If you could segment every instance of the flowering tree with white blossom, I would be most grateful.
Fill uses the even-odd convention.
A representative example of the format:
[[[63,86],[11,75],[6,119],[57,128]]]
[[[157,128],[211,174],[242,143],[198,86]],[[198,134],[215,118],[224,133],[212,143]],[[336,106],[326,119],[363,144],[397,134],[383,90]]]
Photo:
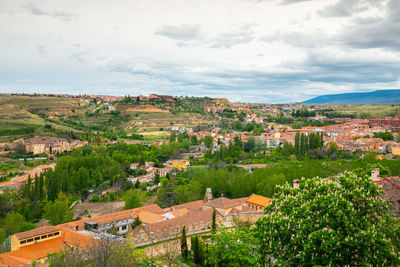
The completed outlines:
[[[331,266],[359,265],[386,266],[398,266],[400,262],[398,247],[395,243],[398,239],[399,229],[395,229],[386,204],[381,197],[383,191],[367,176],[356,175],[355,173],[348,172],[333,180],[329,180],[318,178],[300,180],[300,189],[293,188],[288,184],[278,187],[272,204],[265,209],[265,217],[257,222],[257,235],[260,242],[261,266],[272,262],[279,266],[312,266],[316,265]]]

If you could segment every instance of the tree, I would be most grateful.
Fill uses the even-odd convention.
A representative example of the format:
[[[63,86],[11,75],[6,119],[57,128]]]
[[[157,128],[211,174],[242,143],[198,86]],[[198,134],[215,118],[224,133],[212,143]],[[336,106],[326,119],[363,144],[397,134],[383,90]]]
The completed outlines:
[[[139,215],[137,215],[134,221],[131,225],[132,230],[134,229],[142,223],[138,216]]]
[[[188,253],[188,247],[187,243],[186,230],[184,225],[182,229],[181,244],[181,252],[182,258],[187,259]]]
[[[379,266],[400,264],[399,254],[393,241],[393,229],[386,227],[391,219],[386,203],[380,197],[382,190],[368,177],[348,172],[334,180],[323,180],[319,178],[305,179],[301,180],[299,189],[293,188],[287,184],[278,188],[271,205],[267,206],[264,217],[257,223],[257,237],[260,244],[260,264],[266,264],[265,260],[273,258],[276,265],[300,266],[305,265],[343,266],[348,265],[366,265]]]
[[[25,182],[24,187],[24,195],[27,199],[31,200],[32,198],[32,184],[31,177],[29,174],[28,177],[27,182]]]
[[[176,133],[174,132],[176,131],[172,131],[170,134],[170,139],[169,137],[170,141],[171,142],[175,142],[177,137]]]
[[[285,156],[289,156],[293,154],[294,153],[294,149],[291,143],[290,143],[286,141],[285,141],[283,145],[283,153]]]
[[[211,231],[213,233],[217,232],[216,231],[217,226],[216,225],[216,212],[215,207],[212,214],[212,218]]]
[[[133,242],[129,239],[118,239],[111,235],[104,235],[91,244],[87,244],[87,249],[80,249],[62,250],[60,253],[49,255],[50,266],[55,267],[73,266],[76,267],[95,267],[99,266],[104,267],[110,266],[117,267],[144,266],[148,266],[148,260],[143,250],[134,247]]]
[[[8,235],[12,235],[12,234],[20,232],[22,230],[25,223],[25,221],[24,216],[20,214],[13,211],[7,214],[4,220],[4,229]]]
[[[248,225],[241,226],[237,226],[230,230],[223,228],[219,229],[217,234],[211,236],[210,244],[206,257],[207,264],[211,266],[257,266],[257,241],[255,237],[254,230]]]
[[[194,260],[194,263],[198,264],[202,264],[200,248],[200,242],[197,236],[192,236],[191,239],[191,248]]]
[[[295,138],[295,142],[294,151],[296,156],[299,155],[300,155],[300,134],[298,133],[296,133]]]
[[[204,139],[204,143],[206,147],[210,149],[211,147],[212,149],[213,143],[213,137],[211,136],[206,136]]]
[[[385,132],[374,133],[374,137],[377,138],[381,138],[385,141],[394,140],[394,137],[392,133],[387,131]]]
[[[66,200],[62,200],[58,199],[53,202],[51,201],[47,202],[45,206],[44,207],[44,213],[43,217],[49,220],[52,225],[55,225],[67,222],[72,221],[74,215],[73,211],[69,210],[68,201]]]
[[[98,194],[94,194],[92,197],[91,201],[95,202],[99,202],[100,200],[100,198]]]
[[[142,204],[139,197],[139,193],[138,191],[134,189],[127,190],[123,198],[125,200],[125,204],[124,209],[131,209],[136,208],[141,206]]]
[[[43,200],[44,196],[44,178],[43,174],[40,174],[39,179],[39,199],[42,200]]]
[[[177,202],[177,198],[176,194],[174,190],[175,187],[173,182],[169,182],[164,187],[159,190],[160,198],[159,205],[163,207],[169,207],[178,204]]]
[[[108,197],[110,201],[114,201],[116,198],[116,196],[115,191],[114,193],[113,191],[109,193]]]
[[[248,152],[252,151],[255,147],[256,142],[254,137],[252,135],[250,138],[249,136],[247,143],[245,143],[245,151]]]

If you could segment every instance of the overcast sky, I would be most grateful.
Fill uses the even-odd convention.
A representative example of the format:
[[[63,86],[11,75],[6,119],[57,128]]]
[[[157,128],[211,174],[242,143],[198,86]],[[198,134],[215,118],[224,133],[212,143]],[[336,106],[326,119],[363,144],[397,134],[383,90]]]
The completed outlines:
[[[275,103],[302,101],[321,94],[400,88],[400,0],[120,0],[116,1],[106,0],[0,0],[0,92],[84,93],[119,95],[136,95],[153,93],[176,95],[226,97],[232,101]]]

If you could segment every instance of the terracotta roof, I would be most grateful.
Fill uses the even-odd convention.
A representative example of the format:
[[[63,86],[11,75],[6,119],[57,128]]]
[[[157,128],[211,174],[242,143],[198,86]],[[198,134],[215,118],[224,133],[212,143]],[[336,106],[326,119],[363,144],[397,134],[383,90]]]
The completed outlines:
[[[203,224],[207,224],[211,222],[212,221],[212,217],[213,209],[206,209],[208,210],[201,211],[197,211],[190,213],[190,215],[178,217],[172,219],[166,220],[153,224],[146,225],[146,229],[151,232],[155,232],[156,234],[157,230],[163,231],[161,230],[168,229],[178,227],[182,227],[184,224],[188,229],[189,224],[193,226],[202,222]]]
[[[152,212],[146,211],[140,211],[138,214],[139,219],[144,223],[148,224],[152,224],[160,221],[165,219],[163,216],[156,214]]]
[[[85,248],[91,246],[97,240],[95,240],[89,235],[88,235],[73,231],[74,230],[63,229],[62,234],[65,243],[69,245],[70,244],[81,248]]]
[[[15,235],[19,240],[24,239],[35,236],[53,232],[61,230],[59,227],[51,226],[44,226],[32,230],[15,234]]]
[[[210,207],[226,209],[235,207],[246,203],[246,201],[248,198],[230,199],[223,197],[221,197],[206,203],[203,204],[206,206],[210,206]]]
[[[116,212],[90,218],[88,218],[80,220],[59,225],[57,226],[69,229],[76,229],[77,226],[79,230],[83,230],[85,222],[89,221],[93,221],[101,225],[107,224],[120,221],[122,220],[136,218],[138,213],[139,212],[144,210],[155,213],[161,212],[162,210],[158,205],[154,204],[146,206],[145,206],[133,209]]]
[[[35,244],[24,246],[16,250],[5,253],[6,255],[14,257],[14,259],[18,260],[22,262],[27,263],[40,259],[44,258],[50,253],[59,252],[63,249],[67,249],[71,247],[64,243],[63,237],[59,237],[51,239],[45,241],[39,242]]]
[[[254,194],[252,194],[247,200],[246,202],[249,202],[253,204],[259,205],[264,207],[269,205],[273,199],[258,195]]]
[[[12,256],[9,255],[5,253],[1,254],[0,255],[0,266],[16,267],[21,266],[28,266],[29,261],[25,259]]]
[[[189,210],[185,208],[177,210],[175,210],[170,212],[174,217],[178,217],[183,216],[189,213]]]
[[[199,201],[195,201],[183,204],[173,206],[167,209],[164,209],[164,211],[169,211],[173,210],[186,209],[190,212],[191,212],[195,210],[201,209],[204,204],[204,201],[202,200],[197,200]]]

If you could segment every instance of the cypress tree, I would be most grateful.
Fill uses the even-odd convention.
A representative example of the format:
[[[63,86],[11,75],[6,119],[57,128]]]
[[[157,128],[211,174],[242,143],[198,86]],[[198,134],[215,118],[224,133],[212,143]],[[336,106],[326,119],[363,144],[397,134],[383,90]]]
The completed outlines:
[[[34,187],[33,194],[32,193],[33,197],[32,198],[35,203],[39,198],[39,179],[37,175],[35,175]]]
[[[24,194],[26,198],[31,199],[31,177],[32,176],[28,175],[28,179],[26,183],[25,184],[24,190]]]
[[[184,225],[182,229],[181,244],[181,254],[183,258],[183,259],[187,259],[188,251],[187,239],[186,234],[185,226]]]
[[[215,207],[212,214],[212,219],[211,232],[214,233],[216,232],[216,212]]]
[[[199,249],[199,241],[197,236],[196,236],[192,238],[191,243],[192,241],[191,248],[193,253],[194,261],[196,264],[200,264],[201,262],[201,257]]]
[[[323,133],[321,133],[320,136],[320,147],[323,147],[324,143],[323,138]]]
[[[309,147],[309,137],[306,133],[305,135],[305,153],[308,153]]]
[[[44,178],[42,173],[39,178],[39,199],[42,200],[43,200],[44,196]]]
[[[298,133],[296,133],[295,138],[295,146],[294,148],[296,156],[300,154],[300,134]]]

